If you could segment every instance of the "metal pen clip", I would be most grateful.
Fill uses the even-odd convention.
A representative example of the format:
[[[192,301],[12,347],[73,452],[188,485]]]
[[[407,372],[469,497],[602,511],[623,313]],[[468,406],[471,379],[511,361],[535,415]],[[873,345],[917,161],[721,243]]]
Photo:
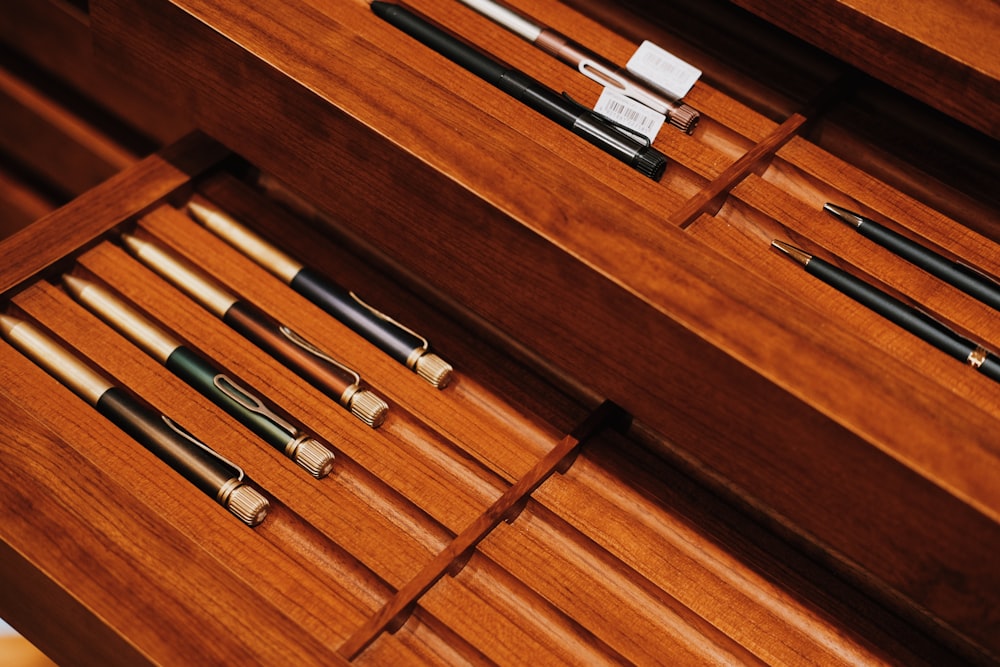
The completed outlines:
[[[249,411],[262,416],[268,419],[283,429],[292,437],[297,437],[298,429],[265,406],[262,400],[224,374],[217,374],[213,379],[213,384],[225,395]]]
[[[284,337],[295,345],[321,359],[337,367],[354,378],[354,385],[359,385],[361,380],[360,376],[357,372],[341,363],[309,341],[304,338],[299,334],[284,325],[280,325],[279,330]]]
[[[584,58],[579,61],[577,69],[581,74],[605,87],[612,86],[623,91],[630,89],[627,83],[620,74],[597,61],[590,59]]]
[[[353,291],[348,294],[361,306],[366,309],[378,318],[390,323],[418,339],[422,344],[421,351],[426,351],[429,347],[429,341],[420,334],[384,313],[376,309],[362,300]]]
[[[243,481],[245,474],[242,468],[237,465],[203,443],[185,430],[165,415],[161,415],[161,419],[169,428],[182,437],[203,450],[207,453],[228,465],[238,472],[237,481]]]
[[[576,105],[586,109],[595,116],[642,144],[646,148],[651,147],[651,142],[647,136],[620,123],[609,117],[594,110],[588,108],[574,100],[569,94],[564,91],[562,96]]]

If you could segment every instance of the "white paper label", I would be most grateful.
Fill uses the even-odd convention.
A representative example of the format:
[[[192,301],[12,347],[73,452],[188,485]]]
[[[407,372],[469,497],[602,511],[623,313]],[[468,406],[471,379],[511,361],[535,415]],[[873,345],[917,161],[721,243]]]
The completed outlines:
[[[595,105],[594,110],[610,119],[647,137],[651,143],[655,141],[658,131],[665,121],[665,116],[646,106],[609,88],[605,88]]]
[[[647,40],[642,43],[630,59],[626,65],[626,69],[634,75],[665,91],[675,98],[680,99],[686,95],[703,72],[651,42]]]

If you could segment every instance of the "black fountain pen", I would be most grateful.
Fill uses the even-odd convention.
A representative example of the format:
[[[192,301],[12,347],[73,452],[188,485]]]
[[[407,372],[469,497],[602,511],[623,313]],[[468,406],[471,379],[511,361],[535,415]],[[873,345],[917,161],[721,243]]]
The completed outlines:
[[[623,127],[545,86],[536,80],[521,72],[497,61],[407,9],[395,4],[376,1],[369,6],[376,15],[499,89],[652,179],[659,181],[666,167],[666,157],[651,146],[646,138]]]
[[[322,478],[332,470],[334,458],[332,452],[286,414],[239,380],[217,368],[196,351],[184,344],[123,300],[103,287],[72,275],[63,275],[63,283],[68,293],[160,363],[232,416],[262,439],[315,477]]]
[[[824,210],[855,229],[864,236],[947,283],[995,309],[1000,310],[1000,284],[988,277],[958,262],[953,261],[922,245],[866,217],[830,203],[825,203]]]
[[[115,386],[56,341],[28,322],[0,314],[0,334],[15,347],[202,491],[211,497],[249,526],[254,526],[263,521],[270,509],[266,498],[250,486],[243,471],[201,442],[170,419],[122,387]]]
[[[931,317],[835,266],[800,249],[775,239],[771,245],[803,266],[807,272],[954,358],[968,365],[995,381],[1000,382],[1000,358],[990,353],[984,348],[966,339]]]
[[[215,207],[193,201],[188,203],[188,210],[195,220],[239,250],[328,313],[414,372],[436,388],[443,388],[450,382],[453,371],[451,365],[429,350],[429,342],[420,335],[364,302],[357,296],[317,271],[301,264]]]

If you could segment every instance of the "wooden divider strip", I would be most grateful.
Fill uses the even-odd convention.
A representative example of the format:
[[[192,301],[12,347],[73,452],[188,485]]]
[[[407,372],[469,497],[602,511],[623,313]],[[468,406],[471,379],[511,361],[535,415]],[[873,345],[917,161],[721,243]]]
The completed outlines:
[[[669,222],[681,228],[685,228],[701,215],[705,213],[713,214],[721,204],[723,199],[733,187],[740,182],[751,172],[761,166],[765,166],[774,153],[797,134],[808,119],[799,113],[794,113],[778,126],[766,137],[729,166],[716,178],[694,196],[689,199],[668,218]]]
[[[734,162],[693,197],[688,200],[669,217],[668,221],[683,229],[687,227],[703,214],[715,215],[731,190],[751,173],[762,173],[779,149],[804,130],[805,126],[820,117],[830,107],[856,87],[859,75],[853,71],[848,71],[821,90],[801,111],[793,113],[770,133]]]
[[[607,428],[625,429],[632,417],[614,403],[605,401],[571,432],[567,435],[527,473],[508,488],[491,506],[460,533],[411,580],[398,590],[395,596],[363,625],[340,647],[338,654],[352,661],[384,631],[398,629],[421,596],[431,588],[446,573],[457,574],[476,546],[502,521],[513,521],[533,491],[555,472],[564,472],[571,464],[581,445],[599,432]]]

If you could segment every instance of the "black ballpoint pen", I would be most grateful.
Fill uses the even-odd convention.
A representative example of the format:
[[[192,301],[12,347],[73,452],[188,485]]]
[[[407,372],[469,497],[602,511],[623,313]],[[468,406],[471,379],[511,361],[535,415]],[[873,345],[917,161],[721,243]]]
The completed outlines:
[[[239,467],[222,457],[171,420],[128,391],[111,383],[64,347],[32,324],[6,315],[0,315],[0,332],[12,345],[61,382],[181,475],[248,525],[255,526],[265,518],[269,508],[268,500],[248,484],[244,473]]]
[[[158,245],[123,233],[121,237],[124,247],[141,261],[172,283],[232,328],[285,364],[369,426],[376,428],[384,422],[388,406],[383,400],[371,391],[361,387],[361,379],[358,373],[344,365],[288,327],[276,321],[252,304],[239,298],[225,289],[214,280]]]
[[[63,283],[67,292],[159,362],[286,456],[317,478],[325,477],[332,469],[334,457],[328,448],[240,381],[216,368],[197,352],[182,343],[107,289],[73,275],[63,275]]]
[[[377,16],[538,112],[566,128],[590,143],[629,165],[649,178],[659,180],[666,166],[666,156],[650,146],[646,138],[623,128],[595,112],[550,89],[524,73],[498,62],[405,8],[391,3],[376,1],[369,6]]]
[[[830,203],[825,203],[824,210],[854,228],[861,234],[931,274],[997,310],[1000,310],[1000,284],[988,277],[958,262],[953,261],[870,219]]]
[[[803,266],[807,272],[954,358],[970,366],[995,381],[1000,382],[1000,359],[982,347],[966,339],[931,317],[835,266],[800,249],[775,239],[771,245]]]
[[[634,76],[629,71],[621,69],[599,55],[560,33],[494,0],[458,0],[463,4],[478,12],[598,83],[637,101],[664,115],[670,124],[687,133],[692,133],[700,118],[700,113],[668,92]]]
[[[192,201],[188,205],[188,210],[196,220],[272,273],[301,294],[437,388],[443,388],[449,383],[453,369],[448,363],[429,351],[429,342],[421,336],[365,303],[358,297],[316,270],[304,266],[239,223],[230,216],[210,205]]]

